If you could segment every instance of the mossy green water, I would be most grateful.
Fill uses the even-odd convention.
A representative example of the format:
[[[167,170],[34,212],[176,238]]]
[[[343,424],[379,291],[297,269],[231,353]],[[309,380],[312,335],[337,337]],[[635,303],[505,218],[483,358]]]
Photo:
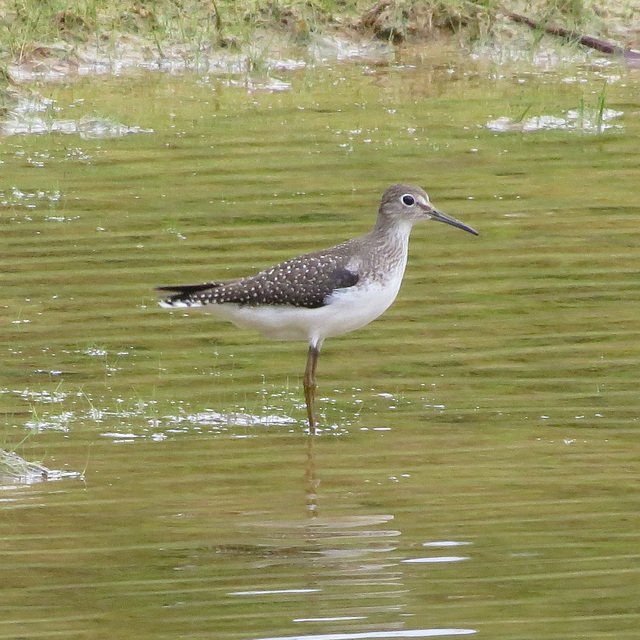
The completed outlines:
[[[78,132],[3,137],[0,236],[2,348],[0,398],[3,449],[11,449],[31,433],[15,453],[53,469],[80,472],[84,478],[5,488],[0,524],[3,556],[1,637],[120,637],[126,619],[140,637],[206,636],[226,639],[439,628],[472,629],[495,638],[633,638],[637,632],[638,458],[637,338],[638,88],[634,76],[570,67],[553,74],[527,69],[496,80],[482,62],[470,67],[458,57],[303,69],[277,74],[292,90],[276,92],[230,86],[229,77],[156,75],[80,80],[72,85],[39,87],[55,105],[40,113],[45,122],[75,121]],[[239,276],[299,253],[330,245],[370,228],[383,188],[400,180],[425,186],[436,206],[479,229],[478,239],[437,224],[414,229],[406,279],[397,302],[385,316],[361,331],[326,343],[319,369],[319,411],[326,431],[309,446],[300,383],[307,346],[269,341],[206,316],[166,312],[157,307],[153,286]],[[605,131],[585,125],[599,108],[605,80],[604,106],[614,112]],[[553,116],[558,127],[523,131],[520,124],[544,116]],[[128,127],[127,134],[95,138],[108,122]],[[582,125],[567,115],[582,108]]]

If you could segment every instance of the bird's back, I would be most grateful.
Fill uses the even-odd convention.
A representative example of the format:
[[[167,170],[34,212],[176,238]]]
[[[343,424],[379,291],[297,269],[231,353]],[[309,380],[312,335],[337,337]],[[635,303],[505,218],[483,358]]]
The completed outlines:
[[[327,249],[305,254],[283,262],[245,278],[194,285],[162,286],[158,290],[175,292],[161,303],[164,307],[196,307],[206,305],[235,304],[253,307],[263,305],[286,306],[305,308],[317,308],[325,305],[328,297],[336,290],[356,286],[360,278],[359,237]]]

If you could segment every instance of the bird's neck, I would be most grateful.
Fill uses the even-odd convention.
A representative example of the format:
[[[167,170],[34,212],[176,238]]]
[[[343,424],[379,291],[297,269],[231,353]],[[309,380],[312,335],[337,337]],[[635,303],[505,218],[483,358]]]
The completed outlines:
[[[390,219],[385,216],[379,215],[375,225],[371,232],[371,236],[385,243],[402,245],[406,249],[413,224],[413,222],[408,220],[398,220]]]
[[[366,262],[373,271],[389,271],[396,274],[401,278],[405,268],[407,260],[409,237],[412,225],[409,221],[390,221],[386,218],[379,217],[377,223],[366,238]]]

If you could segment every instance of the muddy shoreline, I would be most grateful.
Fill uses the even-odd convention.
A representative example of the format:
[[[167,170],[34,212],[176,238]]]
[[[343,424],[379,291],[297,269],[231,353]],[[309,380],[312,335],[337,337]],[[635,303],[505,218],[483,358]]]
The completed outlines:
[[[48,16],[40,16],[49,30],[18,32],[25,18],[1,0],[0,7],[6,17],[4,45],[0,40],[0,88],[27,84],[37,80],[52,81],[77,76],[119,73],[140,69],[178,71],[187,69],[258,75],[279,66],[284,68],[329,60],[368,59],[383,61],[397,47],[455,47],[467,52],[511,49],[534,55],[536,49],[565,49],[557,58],[589,57],[590,51],[579,42],[604,42],[619,59],[640,45],[640,0],[607,3],[606,10],[583,2],[579,7],[548,9],[544,3],[526,5],[526,13],[513,13],[519,3],[510,3],[509,11],[470,2],[434,4],[393,0],[381,0],[375,3],[343,3],[344,10],[316,10],[311,14],[306,3],[288,4],[275,2],[257,3],[252,11],[239,9],[234,13],[222,3],[212,3],[207,11],[191,15],[191,23],[179,29],[177,22],[185,16],[162,14],[162,2],[152,9],[140,4],[118,14],[118,19],[106,8],[91,19],[70,7]],[[544,34],[549,34],[565,34],[564,39]]]
[[[20,20],[2,0],[0,7],[6,14],[5,43],[0,38],[0,117],[20,108],[38,83],[65,82],[88,76],[117,75],[155,71],[174,73],[194,72],[228,76],[248,90],[288,90],[289,83],[279,78],[283,73],[310,65],[344,62],[384,65],[406,55],[429,59],[451,50],[493,66],[522,65],[547,69],[559,65],[601,65],[620,63],[637,68],[640,56],[634,49],[640,46],[640,0],[608,3],[606,11],[592,5],[579,11],[548,11],[543,4],[525,7],[535,19],[495,8],[491,10],[472,2],[456,5],[381,0],[376,3],[344,3],[345,10],[309,13],[307,4],[285,5],[276,2],[258,3],[252,13],[244,10],[232,16],[228,7],[216,7],[204,14],[193,13],[189,28],[177,29],[175,23],[179,16],[159,15],[162,7],[154,6],[155,13],[138,4],[133,12],[134,19],[118,23],[111,17],[111,31],[103,29],[108,10],[92,22],[68,7],[48,17],[49,31],[40,40],[11,32],[18,29]]]

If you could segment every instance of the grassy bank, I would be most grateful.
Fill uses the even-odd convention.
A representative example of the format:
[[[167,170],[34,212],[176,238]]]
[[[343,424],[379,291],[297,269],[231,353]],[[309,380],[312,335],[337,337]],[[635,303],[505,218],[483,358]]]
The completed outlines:
[[[239,47],[251,41],[257,31],[266,30],[276,31],[287,37],[293,44],[305,45],[313,34],[329,31],[358,32],[376,37],[397,41],[409,38],[430,38],[441,32],[452,33],[468,27],[475,30],[494,13],[497,5],[494,0],[476,3],[459,0],[444,2],[419,2],[412,0],[373,2],[369,0],[239,0],[157,0],[153,2],[120,2],[113,0],[0,0],[0,14],[5,17],[0,26],[0,58],[5,62],[26,57],[36,46],[49,46],[60,41],[77,45],[95,40],[108,42],[123,35],[141,37],[154,44],[160,54],[163,46],[169,43],[184,43],[194,48],[225,47]]]
[[[528,34],[517,46],[534,46],[543,38],[542,33],[534,34],[528,27],[511,23],[502,8],[523,13],[543,24],[551,24],[613,40],[627,46],[637,45],[640,0],[610,0],[601,6],[588,0],[539,0],[535,2],[499,2],[495,0],[384,0],[376,2],[365,0],[158,0],[151,2],[108,0],[0,0],[0,88],[11,82],[11,68],[15,65],[29,65],[35,68],[60,61],[73,64],[88,46],[98,47],[109,55],[117,56],[123,41],[134,41],[158,58],[169,56],[170,49],[179,45],[183,56],[210,54],[218,49],[241,50],[267,32],[288,45],[305,46],[320,34],[333,33],[343,37],[379,39],[395,43],[431,40],[438,38],[457,38],[463,48],[480,40],[500,46],[514,34]]]
[[[397,41],[412,38],[422,39],[467,30],[467,36],[473,38],[479,33],[488,33],[502,10],[519,11],[544,22],[552,20],[563,26],[601,31],[608,16],[616,21],[632,18],[638,7],[634,0],[611,0],[599,6],[587,0],[542,0],[520,3],[490,0],[249,0],[156,0],[149,2],[107,0],[0,0],[0,14],[3,18],[0,28],[0,57],[4,60],[22,54],[36,43],[50,44],[59,40],[80,43],[94,38],[109,39],[118,34],[135,34],[160,44],[167,41],[189,42],[194,45],[225,46],[242,43],[258,29],[279,30],[302,42],[312,33],[338,29],[366,32],[373,36]]]

